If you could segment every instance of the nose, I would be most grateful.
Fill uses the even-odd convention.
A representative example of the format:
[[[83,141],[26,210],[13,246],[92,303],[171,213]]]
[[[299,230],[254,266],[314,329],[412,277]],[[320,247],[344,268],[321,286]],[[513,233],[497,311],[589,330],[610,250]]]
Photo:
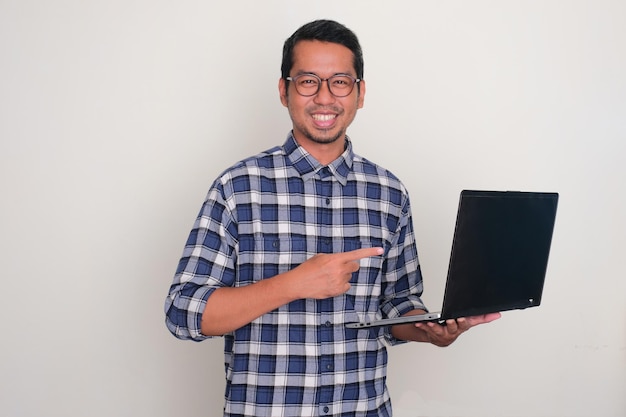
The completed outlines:
[[[331,103],[335,101],[335,96],[330,92],[329,85],[329,80],[322,80],[319,91],[317,93],[314,98],[314,101],[319,104],[326,104]]]

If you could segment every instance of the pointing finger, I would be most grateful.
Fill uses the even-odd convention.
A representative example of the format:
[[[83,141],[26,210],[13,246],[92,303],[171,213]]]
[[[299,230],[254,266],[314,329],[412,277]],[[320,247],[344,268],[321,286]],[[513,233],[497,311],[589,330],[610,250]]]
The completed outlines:
[[[345,261],[354,261],[369,257],[383,255],[384,249],[380,247],[373,247],[371,248],[363,248],[343,253]]]

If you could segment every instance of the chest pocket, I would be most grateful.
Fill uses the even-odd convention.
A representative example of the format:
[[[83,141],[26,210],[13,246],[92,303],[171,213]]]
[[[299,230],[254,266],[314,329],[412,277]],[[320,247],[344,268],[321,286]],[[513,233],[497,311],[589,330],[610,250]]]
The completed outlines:
[[[283,237],[273,234],[246,236],[240,238],[237,256],[237,281],[236,286],[244,286],[289,271],[304,262],[314,254],[307,249],[311,246],[306,237]]]

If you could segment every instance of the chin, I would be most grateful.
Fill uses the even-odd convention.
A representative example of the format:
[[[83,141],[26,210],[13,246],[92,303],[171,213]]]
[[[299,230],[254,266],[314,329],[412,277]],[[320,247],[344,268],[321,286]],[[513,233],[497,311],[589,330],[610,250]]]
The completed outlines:
[[[331,144],[335,142],[340,138],[337,137],[329,138],[309,137],[309,140],[315,143],[320,144]]]
[[[311,135],[309,134],[305,136],[311,141],[320,144],[330,144],[335,142],[340,139],[343,139],[345,136],[345,132],[340,132],[340,133],[332,135],[322,136]]]

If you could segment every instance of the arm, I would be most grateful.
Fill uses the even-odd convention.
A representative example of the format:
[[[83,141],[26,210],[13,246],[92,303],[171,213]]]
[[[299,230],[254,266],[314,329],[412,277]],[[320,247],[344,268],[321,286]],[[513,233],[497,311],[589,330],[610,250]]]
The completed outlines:
[[[260,316],[292,301],[303,298],[323,299],[343,294],[351,288],[349,283],[352,273],[358,270],[359,266],[358,260],[365,257],[382,255],[382,248],[365,248],[349,252],[336,254],[318,254],[290,271],[243,287],[224,287],[216,289],[208,299],[202,316],[201,331],[205,336],[221,335],[237,329],[249,323]]]
[[[425,322],[393,326],[391,332],[394,337],[401,340],[421,342],[426,342],[441,347],[445,347],[451,344],[464,332],[477,325],[491,322],[500,318],[501,313],[492,313],[479,316],[447,320],[445,325],[431,322]],[[404,315],[425,314],[424,310],[414,310]]]
[[[188,278],[181,272],[176,274],[165,304],[166,324],[171,333],[181,339],[201,340],[233,331],[249,323],[262,315],[294,300],[304,298],[324,299],[344,293],[350,289],[349,282],[353,273],[359,269],[359,260],[365,257],[382,255],[383,248],[364,248],[349,252],[334,254],[320,254],[316,255],[290,271],[245,286],[219,285],[210,276],[204,275],[198,277],[190,273]],[[183,269],[191,263],[186,260],[178,267]]]

